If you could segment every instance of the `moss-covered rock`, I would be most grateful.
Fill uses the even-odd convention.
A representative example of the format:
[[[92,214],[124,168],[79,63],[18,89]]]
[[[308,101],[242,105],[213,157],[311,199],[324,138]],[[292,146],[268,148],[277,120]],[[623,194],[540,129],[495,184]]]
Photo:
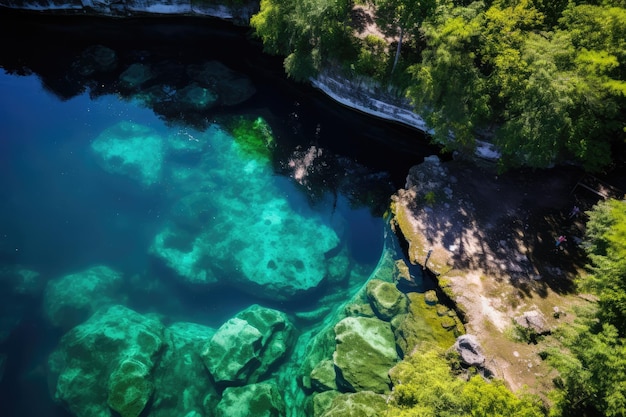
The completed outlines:
[[[326,392],[318,393],[314,394],[312,400],[312,415],[315,417],[319,417],[329,409],[333,400],[338,396],[342,394],[337,391],[324,391]]]
[[[337,390],[335,365],[332,360],[323,360],[311,372],[310,377],[312,388],[319,392],[333,390]]]
[[[268,382],[264,382],[240,387],[234,387],[226,388],[223,393],[222,398],[217,407],[216,414],[219,417],[281,417],[286,415],[285,404],[280,391],[274,383]]]
[[[359,317],[376,317],[376,314],[373,309],[370,303],[352,303],[347,305],[344,309],[346,316]]]
[[[368,391],[362,392],[341,394],[334,397],[329,407],[318,417],[350,417],[379,416],[383,415],[387,406],[385,396]]]
[[[394,336],[389,323],[376,318],[354,317],[347,317],[335,325],[334,329],[335,333],[336,349],[333,355],[333,361],[338,370],[338,385],[342,390],[351,391],[364,391],[368,390],[381,393],[388,392],[390,388],[390,382],[387,374],[389,369],[395,365],[397,358]]]
[[[398,316],[392,320],[392,325],[396,339],[397,345],[404,357],[412,352],[415,348],[425,343],[433,343],[445,349],[453,345],[456,337],[464,332],[464,328],[459,318],[455,315],[453,311],[446,308],[446,312],[451,312],[444,315],[440,315],[441,309],[440,304],[432,304],[426,301],[425,294],[417,293],[409,293],[407,296],[409,300],[409,312],[405,315]]]
[[[394,284],[376,279],[370,279],[366,286],[367,296],[374,311],[379,318],[386,321],[390,321],[395,316],[399,314],[403,314],[407,312],[408,304],[407,298],[405,294],[398,290]]]

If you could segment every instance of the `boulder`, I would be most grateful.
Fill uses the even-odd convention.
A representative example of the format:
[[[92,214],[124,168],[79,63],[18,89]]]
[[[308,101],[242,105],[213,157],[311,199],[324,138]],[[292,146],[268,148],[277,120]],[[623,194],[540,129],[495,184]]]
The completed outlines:
[[[353,393],[344,393],[334,397],[330,405],[319,417],[350,417],[373,416],[379,416],[384,415],[387,405],[385,396],[368,391]]]
[[[216,417],[282,417],[286,416],[285,403],[282,397],[280,389],[272,382],[261,382],[263,383],[252,384],[241,387],[230,387],[225,389],[216,410]]]
[[[134,63],[127,68],[120,76],[120,86],[131,89],[137,88],[152,78],[153,78],[152,72],[149,66],[139,63]]]
[[[206,344],[201,354],[203,361],[217,383],[228,386],[244,385],[257,382],[273,366],[283,358],[293,342],[294,334],[293,326],[284,313],[257,305],[254,305],[239,313],[221,326]]]
[[[408,303],[406,295],[397,289],[395,285],[391,283],[376,279],[371,279],[366,286],[367,296],[374,311],[379,318],[386,321],[390,321],[394,316],[407,313]]]
[[[150,409],[150,417],[193,416],[213,416],[213,411],[219,401],[219,396],[208,374],[200,354],[204,346],[215,333],[215,329],[198,324],[185,322],[177,322],[166,328],[164,334],[165,343],[167,347],[158,365],[154,371],[154,383],[156,388],[152,405]]]
[[[54,399],[64,405],[77,417],[111,416],[111,408],[124,417],[137,417],[150,401],[154,388],[153,371],[163,347],[163,327],[160,322],[137,313],[125,307],[117,305],[97,311],[87,322],[75,327],[63,336],[58,347],[51,355],[48,361]]]
[[[310,405],[312,408],[312,413],[307,414],[317,417],[321,416],[325,412],[329,409],[335,397],[336,397],[342,394],[337,391],[326,391],[319,393],[314,393],[312,399],[312,404]]]
[[[516,317],[515,320],[516,324],[524,328],[537,335],[545,334],[549,332],[549,330],[545,316],[538,310],[532,310],[524,313],[520,316]]]
[[[44,314],[48,321],[55,326],[68,329],[84,321],[99,308],[117,303],[123,299],[120,291],[123,280],[120,273],[104,265],[99,265],[87,269],[83,271],[66,275],[48,282],[44,294],[43,306]]]
[[[199,65],[190,65],[187,70],[188,75],[193,79],[204,85],[210,86],[216,91],[219,98],[220,104],[230,106],[239,104],[250,98],[256,91],[255,87],[249,78],[243,74],[233,71],[218,61],[207,61]]]
[[[334,364],[338,370],[338,386],[344,391],[364,391],[368,390],[379,393],[389,392],[390,382],[388,375],[388,370],[394,366],[398,359],[394,337],[390,324],[377,318],[357,317],[346,317],[334,326],[336,347],[333,357]]]
[[[332,360],[323,360],[311,371],[310,378],[312,388],[319,392],[333,390],[337,390],[336,376],[336,372],[334,364]]]
[[[463,363],[469,366],[475,366],[482,367],[484,364],[486,359],[483,353],[482,349],[475,335],[464,334],[458,337],[454,345],[455,349],[459,354]]]

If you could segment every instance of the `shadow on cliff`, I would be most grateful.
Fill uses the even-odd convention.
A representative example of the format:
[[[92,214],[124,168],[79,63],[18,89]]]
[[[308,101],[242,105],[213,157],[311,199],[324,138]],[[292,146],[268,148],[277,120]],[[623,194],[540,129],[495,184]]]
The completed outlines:
[[[588,210],[599,200],[597,195],[575,187],[584,172],[572,167],[560,167],[547,170],[527,170],[513,171],[498,176],[492,171],[462,162],[447,163],[449,185],[443,191],[453,197],[446,203],[436,203],[428,213],[427,238],[433,239],[437,238],[452,255],[453,267],[464,270],[477,269],[487,271],[499,280],[507,280],[520,290],[520,296],[546,296],[548,288],[559,294],[574,292],[574,280],[587,263],[585,252],[581,246],[586,218],[584,211]],[[574,205],[581,211],[576,215],[569,216]],[[557,246],[556,241],[559,236],[564,236],[566,240]]]

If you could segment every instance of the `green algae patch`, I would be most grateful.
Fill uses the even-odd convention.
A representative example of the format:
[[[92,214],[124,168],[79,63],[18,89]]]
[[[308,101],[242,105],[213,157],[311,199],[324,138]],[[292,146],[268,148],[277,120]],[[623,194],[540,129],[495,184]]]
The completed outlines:
[[[225,129],[232,135],[239,148],[239,151],[253,158],[266,160],[271,157],[271,152],[276,143],[271,128],[265,119],[259,116],[253,119],[248,117],[240,116],[232,119],[225,125]]]

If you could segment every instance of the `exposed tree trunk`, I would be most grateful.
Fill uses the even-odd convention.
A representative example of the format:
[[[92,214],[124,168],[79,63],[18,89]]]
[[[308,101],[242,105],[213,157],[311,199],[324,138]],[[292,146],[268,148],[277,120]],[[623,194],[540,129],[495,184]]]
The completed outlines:
[[[400,54],[402,43],[404,31],[401,27],[400,30],[399,38],[396,50],[394,61],[391,72],[393,74],[398,62]]]

